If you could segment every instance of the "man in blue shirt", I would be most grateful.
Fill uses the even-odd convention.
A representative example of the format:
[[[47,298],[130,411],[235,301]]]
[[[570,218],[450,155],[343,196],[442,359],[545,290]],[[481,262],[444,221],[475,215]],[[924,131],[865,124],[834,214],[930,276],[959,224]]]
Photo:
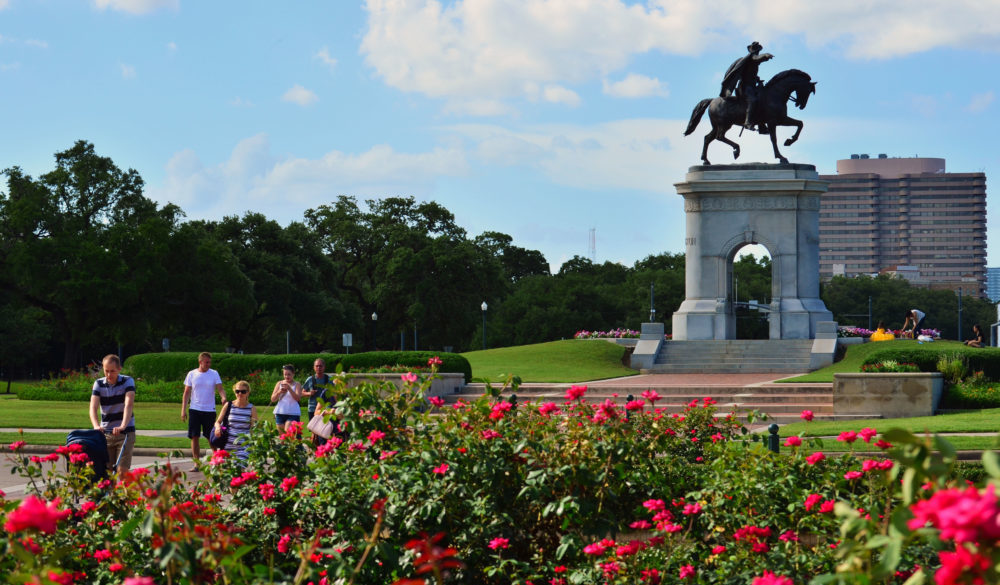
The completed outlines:
[[[120,358],[116,355],[110,354],[104,357],[102,364],[105,377],[96,380],[93,387],[90,405],[90,419],[94,430],[103,430],[107,443],[109,472],[116,461],[118,474],[126,473],[130,468],[135,438],[135,426],[133,412],[135,396],[135,383],[131,377],[119,375],[122,368]]]

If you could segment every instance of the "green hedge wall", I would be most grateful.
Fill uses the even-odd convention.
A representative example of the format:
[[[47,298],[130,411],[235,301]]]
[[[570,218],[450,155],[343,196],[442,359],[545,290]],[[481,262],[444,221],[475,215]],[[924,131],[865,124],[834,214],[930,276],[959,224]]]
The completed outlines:
[[[471,379],[471,364],[460,354],[419,351],[405,352],[380,351],[346,355],[334,354],[295,354],[279,355],[257,354],[213,354],[213,366],[223,378],[244,379],[253,371],[277,372],[286,362],[295,365],[297,370],[296,379],[303,380],[312,373],[312,365],[317,358],[323,358],[326,362],[328,372],[333,373],[339,363],[345,371],[353,367],[357,370],[397,365],[417,367],[426,367],[429,359],[437,355],[442,361],[439,372],[462,373],[468,383]],[[125,360],[124,372],[139,379],[152,380],[183,380],[188,372],[197,367],[197,352],[169,352],[134,355]]]
[[[379,351],[346,355],[342,356],[341,364],[344,371],[348,371],[352,368],[360,370],[396,365],[427,368],[428,360],[433,357],[438,357],[443,361],[438,371],[444,373],[463,373],[467,384],[472,378],[471,366],[465,357],[459,354],[439,352],[417,351]]]
[[[1000,348],[974,348],[965,346],[957,347],[951,344],[946,348],[935,347],[933,342],[915,347],[893,348],[872,352],[865,361],[866,365],[888,360],[894,360],[899,362],[914,363],[924,372],[937,372],[937,362],[943,356],[950,358],[956,356],[964,358],[968,366],[968,372],[982,371],[986,379],[993,380],[1000,380]]]
[[[328,373],[334,371],[342,356],[337,354],[321,353],[314,354],[279,354],[275,355],[259,354],[249,354],[235,355],[221,363],[217,369],[222,377],[236,380],[247,378],[248,374],[258,371],[280,374],[282,366],[286,364],[292,364],[296,369],[295,379],[303,383],[308,376],[313,375],[313,364],[317,358],[321,358],[325,361]]]

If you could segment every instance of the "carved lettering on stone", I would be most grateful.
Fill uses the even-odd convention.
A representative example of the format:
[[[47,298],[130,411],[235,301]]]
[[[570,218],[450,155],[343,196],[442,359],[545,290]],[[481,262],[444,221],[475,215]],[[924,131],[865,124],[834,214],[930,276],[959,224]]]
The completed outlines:
[[[723,211],[764,210],[790,210],[796,208],[796,198],[792,196],[773,196],[769,197],[711,197],[703,198],[699,201],[685,200],[685,211]],[[814,204],[818,206],[818,198],[804,198],[803,203],[810,205]],[[815,201],[805,201],[805,199],[815,199]]]

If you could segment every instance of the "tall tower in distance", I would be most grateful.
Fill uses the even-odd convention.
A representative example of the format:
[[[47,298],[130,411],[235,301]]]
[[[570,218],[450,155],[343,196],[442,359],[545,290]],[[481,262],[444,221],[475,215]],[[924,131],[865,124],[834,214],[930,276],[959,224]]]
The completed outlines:
[[[591,261],[596,263],[596,228],[590,228],[589,232],[588,251],[588,256]]]
[[[837,161],[837,174],[819,176],[830,183],[828,191],[821,199],[819,223],[820,257],[820,277],[825,280],[837,275],[852,276],[863,274],[891,273],[909,279],[913,285],[937,289],[962,290],[966,295],[984,296],[986,287],[986,177],[984,173],[948,173],[943,158],[890,158],[883,153],[874,159],[865,154]]]

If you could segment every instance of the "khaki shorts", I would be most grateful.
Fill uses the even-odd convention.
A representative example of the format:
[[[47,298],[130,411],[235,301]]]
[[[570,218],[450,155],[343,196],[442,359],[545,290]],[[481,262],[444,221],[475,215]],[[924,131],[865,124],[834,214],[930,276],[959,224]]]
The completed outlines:
[[[106,431],[105,435],[108,451],[108,469],[112,474],[116,471],[115,466],[115,462],[119,460],[118,467],[123,470],[128,471],[131,466],[133,448],[135,443],[135,433],[119,434],[116,435]],[[118,458],[123,442],[127,439],[128,441],[120,460]]]

